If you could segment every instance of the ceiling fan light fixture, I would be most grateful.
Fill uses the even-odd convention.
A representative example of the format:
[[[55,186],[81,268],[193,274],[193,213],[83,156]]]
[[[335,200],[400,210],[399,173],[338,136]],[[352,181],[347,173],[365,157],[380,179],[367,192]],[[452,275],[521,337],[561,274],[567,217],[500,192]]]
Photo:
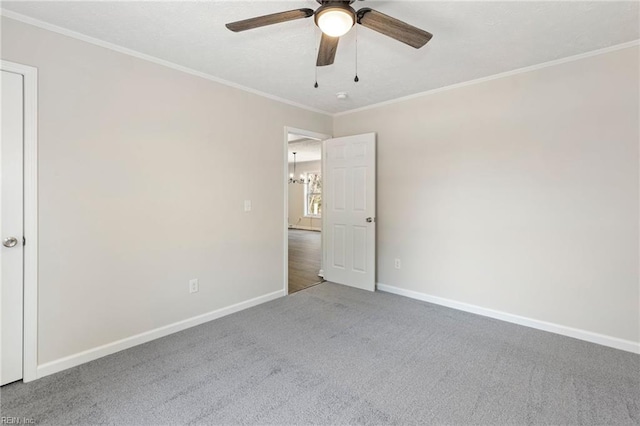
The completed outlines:
[[[323,33],[331,37],[340,37],[347,33],[355,24],[355,11],[350,7],[332,5],[325,8],[321,8],[316,11],[315,18],[316,25],[320,28]]]

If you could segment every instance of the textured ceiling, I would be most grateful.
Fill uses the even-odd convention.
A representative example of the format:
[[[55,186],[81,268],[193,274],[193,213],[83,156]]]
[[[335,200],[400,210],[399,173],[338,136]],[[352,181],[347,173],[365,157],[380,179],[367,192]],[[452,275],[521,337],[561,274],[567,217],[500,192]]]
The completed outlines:
[[[227,31],[224,23],[260,15],[303,7],[317,8],[315,0],[277,1],[254,1],[170,2],[2,2],[2,8],[150,55],[244,86],[320,110],[335,113],[590,51],[639,39],[639,2],[586,2],[566,1],[544,2],[504,2],[366,1],[353,3],[355,8],[370,7],[430,31],[435,36],[423,49],[417,50],[358,25],[358,71],[360,82],[354,83],[356,31],[352,31],[341,39],[334,65],[317,69],[319,89],[314,89],[315,56],[319,33],[311,18],[238,33]],[[336,92],[347,91],[350,97],[342,101],[336,99]]]
[[[302,139],[294,141],[288,143],[288,162],[293,163],[294,159],[293,152],[296,152],[296,160],[298,163],[310,161],[317,161],[321,159],[321,141],[310,139]]]

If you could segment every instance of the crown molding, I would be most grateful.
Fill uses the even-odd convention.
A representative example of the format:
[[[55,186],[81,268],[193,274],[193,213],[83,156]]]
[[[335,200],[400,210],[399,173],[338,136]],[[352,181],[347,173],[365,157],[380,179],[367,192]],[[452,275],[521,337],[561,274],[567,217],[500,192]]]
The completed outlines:
[[[250,93],[285,104],[305,110],[333,117],[338,117],[402,102],[447,91],[516,75],[588,58],[640,45],[640,39],[579,54],[542,63],[450,85],[437,88],[414,94],[397,98],[341,112],[333,113],[295,102],[245,86],[165,60],[89,36],[5,9],[0,8],[0,15],[18,21],[92,44],[170,68]]]
[[[237,89],[275,101],[295,107],[328,116],[332,116],[332,113],[298,103],[245,86],[199,71],[147,54],[112,43],[89,36],[33,18],[14,12],[0,8],[0,15],[20,22],[53,32],[95,45],[160,65]]]
[[[414,99],[435,94],[446,91],[473,85],[538,70],[562,64],[592,57],[640,45],[640,39],[580,54],[554,60],[501,73],[496,74],[489,76],[445,86],[414,94],[381,102],[374,104],[346,111],[336,113],[332,114],[333,118],[381,107]]]

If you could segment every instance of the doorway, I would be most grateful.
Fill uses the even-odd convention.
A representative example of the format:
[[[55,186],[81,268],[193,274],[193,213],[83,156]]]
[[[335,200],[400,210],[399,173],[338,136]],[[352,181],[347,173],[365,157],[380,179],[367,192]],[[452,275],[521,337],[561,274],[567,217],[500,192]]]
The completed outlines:
[[[292,294],[323,282],[322,274],[323,256],[322,241],[322,142],[330,136],[292,128],[285,128],[286,156],[285,222],[286,230],[285,257],[286,263],[285,267],[286,275],[285,284],[286,294]]]

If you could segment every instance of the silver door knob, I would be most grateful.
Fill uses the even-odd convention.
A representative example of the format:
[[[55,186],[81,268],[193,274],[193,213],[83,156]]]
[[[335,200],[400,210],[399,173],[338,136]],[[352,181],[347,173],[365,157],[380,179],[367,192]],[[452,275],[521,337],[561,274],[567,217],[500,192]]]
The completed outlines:
[[[370,217],[367,217],[366,220],[367,223],[370,223],[375,221],[374,218]]]
[[[3,244],[4,246],[9,248],[13,247],[17,245],[18,241],[15,237],[8,237],[3,240]]]

